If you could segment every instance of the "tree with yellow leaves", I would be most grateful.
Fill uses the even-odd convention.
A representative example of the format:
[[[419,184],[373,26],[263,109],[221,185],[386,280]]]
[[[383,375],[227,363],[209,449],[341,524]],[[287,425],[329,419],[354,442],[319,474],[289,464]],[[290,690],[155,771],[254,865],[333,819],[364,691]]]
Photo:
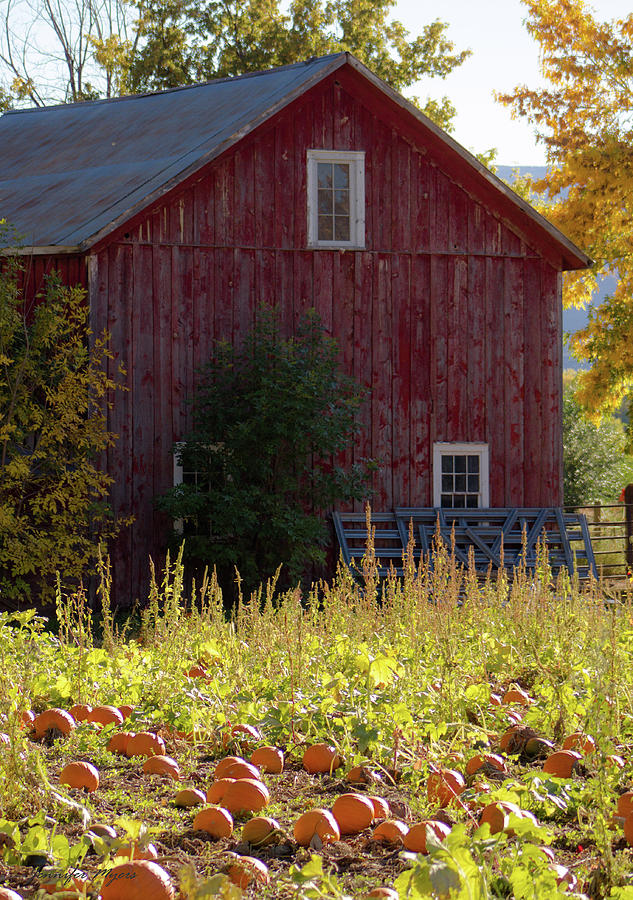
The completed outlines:
[[[123,385],[119,373],[108,375],[109,352],[107,335],[91,335],[88,325],[88,305],[82,289],[64,287],[56,276],[49,276],[43,293],[32,303],[26,303],[19,286],[25,270],[15,258],[0,258],[0,607],[47,602],[54,596],[57,572],[66,586],[89,578],[101,545],[114,537],[123,523],[116,521],[107,498],[111,479],[99,466],[99,458],[117,438],[107,429],[106,412],[114,392]],[[0,219],[0,243],[2,247],[4,228]]]
[[[596,261],[591,270],[567,275],[564,286],[565,306],[583,306],[590,300],[599,276],[612,272],[619,277],[615,291],[598,307],[591,310],[587,326],[572,338],[572,348],[577,358],[589,362],[591,368],[580,375],[577,397],[595,419],[616,409],[633,388],[633,14],[622,20],[599,22],[583,0],[522,0],[528,10],[527,29],[540,45],[541,69],[551,86],[537,91],[521,86],[497,99],[513,108],[514,115],[528,117],[547,149],[548,174],[533,187],[546,196],[549,218]]]

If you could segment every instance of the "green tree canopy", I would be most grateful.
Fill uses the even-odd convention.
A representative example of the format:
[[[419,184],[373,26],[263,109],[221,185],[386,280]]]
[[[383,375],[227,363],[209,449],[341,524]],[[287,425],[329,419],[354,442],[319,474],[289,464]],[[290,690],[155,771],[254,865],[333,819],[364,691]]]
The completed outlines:
[[[443,78],[464,61],[470,51],[457,51],[446,35],[447,25],[438,19],[423,27],[419,36],[411,37],[403,24],[391,17],[396,0],[292,0],[286,5],[277,0],[81,0],[69,5],[37,0],[9,0],[0,18],[0,84],[16,101],[40,104],[170,88],[220,77],[233,76],[299,61],[310,57],[348,50],[397,90],[403,91],[422,78]],[[447,98],[434,98],[421,103],[422,109],[443,127],[449,127],[455,111]],[[45,67],[41,45],[57,48],[60,64],[55,66],[48,51]]]
[[[564,501],[566,505],[575,506],[615,503],[623,487],[633,481],[633,458],[624,455],[625,439],[623,423],[615,417],[606,417],[599,424],[589,421],[575,393],[576,383],[572,382],[565,390],[563,401]]]
[[[278,0],[211,0],[205,3],[192,3],[188,0],[152,0],[143,3],[140,30],[142,40],[129,63],[129,83],[131,90],[162,89],[193,81],[237,75],[344,50],[350,51],[395,89],[403,90],[424,76],[444,77],[468,57],[468,51],[457,52],[446,36],[446,25],[438,20],[426,25],[419,36],[412,39],[403,25],[389,16],[396,0],[292,0],[284,12]],[[440,101],[427,101],[426,112],[446,127],[455,113],[451,104],[445,98]]]

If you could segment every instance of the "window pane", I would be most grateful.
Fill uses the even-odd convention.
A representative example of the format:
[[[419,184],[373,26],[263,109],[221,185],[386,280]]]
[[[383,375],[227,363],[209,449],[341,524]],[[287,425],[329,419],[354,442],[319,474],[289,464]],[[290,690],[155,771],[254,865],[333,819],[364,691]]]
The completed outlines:
[[[459,474],[455,476],[455,490],[458,491],[462,491],[462,492],[466,491],[466,474]]]
[[[453,499],[452,495],[448,494],[441,494],[441,507],[452,507],[453,503]]]
[[[332,163],[323,163],[319,162],[317,167],[318,171],[318,187],[330,189],[333,187],[332,168]]]
[[[337,188],[349,188],[349,164],[336,164],[333,166],[334,172],[334,186]]]
[[[468,473],[479,473],[480,470],[479,465],[479,461],[480,459],[478,455],[468,455]]]
[[[318,240],[333,240],[333,221],[331,216],[320,216],[318,218]]]
[[[468,495],[467,498],[467,502],[466,504],[468,508],[478,508],[478,495]]]
[[[479,475],[468,475],[468,491],[472,493],[479,493]]]
[[[466,473],[466,456],[454,456],[455,472]]]
[[[335,240],[348,241],[350,240],[350,228],[349,217],[335,216]]]
[[[324,215],[332,214],[332,191],[326,190],[318,190],[318,213],[321,215],[326,214]]]
[[[442,474],[442,492],[453,492],[453,476],[450,474]]]
[[[456,494],[453,498],[453,504],[454,508],[465,508],[465,495],[461,494]]]
[[[334,193],[334,211],[336,215],[343,216],[349,216],[350,211],[349,202],[349,191],[341,190],[336,190]]]
[[[450,455],[442,455],[442,473],[453,473],[453,457]]]

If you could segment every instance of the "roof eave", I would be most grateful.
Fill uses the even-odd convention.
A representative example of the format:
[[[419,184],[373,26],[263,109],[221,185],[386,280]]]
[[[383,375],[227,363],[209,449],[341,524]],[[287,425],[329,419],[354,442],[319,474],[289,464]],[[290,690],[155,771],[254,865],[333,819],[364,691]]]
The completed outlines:
[[[47,256],[78,255],[83,252],[81,245],[43,245],[39,246],[21,246],[0,248],[0,256]]]

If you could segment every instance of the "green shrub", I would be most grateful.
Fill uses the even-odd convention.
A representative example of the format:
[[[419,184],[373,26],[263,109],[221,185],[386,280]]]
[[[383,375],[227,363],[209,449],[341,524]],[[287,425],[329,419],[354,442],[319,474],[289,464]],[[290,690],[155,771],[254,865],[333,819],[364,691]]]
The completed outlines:
[[[633,459],[625,454],[625,430],[622,422],[614,417],[605,419],[598,425],[588,420],[575,396],[573,384],[565,390],[563,401],[564,490],[565,505],[574,506],[615,503],[623,487],[633,480]]]
[[[275,312],[265,307],[258,310],[256,324],[240,347],[218,342],[211,360],[202,371],[193,406],[193,429],[174,450],[185,474],[184,481],[157,500],[157,506],[182,523],[185,538],[184,559],[217,568],[227,582],[236,567],[249,589],[273,575],[282,563],[282,582],[297,580],[309,565],[324,563],[328,532],[323,511],[335,504],[368,496],[367,481],[371,463],[364,460],[345,468],[338,462],[343,451],[351,446],[358,429],[356,416],[366,391],[339,370],[337,344],[325,332],[315,313],[306,314],[293,337],[283,339]],[[184,536],[176,531],[172,543],[178,545]]]

